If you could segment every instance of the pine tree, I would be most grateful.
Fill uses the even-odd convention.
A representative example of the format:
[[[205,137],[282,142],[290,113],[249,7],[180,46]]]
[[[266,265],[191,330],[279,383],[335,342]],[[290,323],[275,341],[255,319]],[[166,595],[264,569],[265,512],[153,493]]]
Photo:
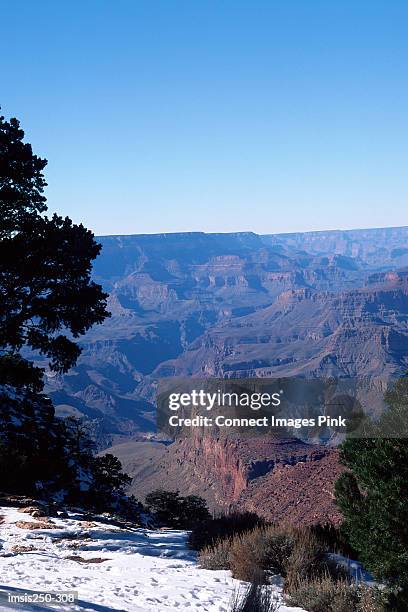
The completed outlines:
[[[344,515],[344,523],[343,528],[347,534],[353,547],[360,553],[361,559],[366,566],[377,578],[386,580],[400,589],[398,598],[400,602],[395,609],[403,609],[408,603],[408,431],[408,378],[403,378],[397,382],[391,391],[387,393],[386,400],[389,408],[379,422],[375,424],[365,439],[349,439],[341,447],[341,461],[348,469],[336,483],[336,500]]]
[[[76,225],[67,217],[63,218],[55,214],[49,218],[44,214],[47,209],[44,188],[46,184],[43,173],[47,161],[34,155],[30,144],[24,142],[24,133],[16,119],[7,120],[0,116],[0,360],[9,359],[7,370],[11,369],[10,355],[14,357],[25,345],[46,356],[50,361],[50,366],[53,370],[64,372],[74,365],[80,353],[78,345],[67,333],[77,338],[94,324],[102,322],[108,315],[106,308],[106,294],[91,279],[92,262],[99,253],[101,247],[96,242],[92,233],[81,225]],[[37,375],[37,386],[41,380]]]
[[[92,440],[82,423],[71,419],[65,421],[57,420],[51,400],[42,394],[44,370],[19,353],[25,347],[46,357],[50,369],[64,373],[76,363],[80,350],[76,340],[94,324],[102,322],[109,314],[106,309],[106,295],[91,279],[92,263],[99,253],[101,248],[90,231],[81,225],[75,225],[68,217],[46,216],[47,207],[44,192],[46,184],[43,173],[47,161],[34,155],[30,144],[24,142],[24,133],[16,119],[7,120],[0,116],[0,490],[28,494],[41,493],[50,497],[57,492],[65,496],[66,501],[95,505],[95,491],[99,486],[97,503],[105,508],[123,506],[122,495],[130,479],[123,474],[119,460],[94,457]]]

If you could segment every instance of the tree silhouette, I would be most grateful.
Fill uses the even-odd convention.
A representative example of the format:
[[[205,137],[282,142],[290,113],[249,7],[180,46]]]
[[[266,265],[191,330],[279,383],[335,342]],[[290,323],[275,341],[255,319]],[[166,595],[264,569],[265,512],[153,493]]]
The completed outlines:
[[[69,502],[118,511],[136,512],[136,504],[124,496],[124,489],[130,479],[122,473],[119,460],[111,456],[100,458],[93,456],[94,444],[84,424],[74,419],[61,420],[56,418],[51,400],[42,394],[44,370],[19,353],[24,348],[32,349],[48,358],[49,368],[63,373],[75,364],[81,350],[75,340],[96,323],[101,323],[109,314],[106,309],[106,295],[91,279],[92,262],[101,251],[91,232],[82,225],[75,225],[68,217],[46,216],[45,180],[43,174],[47,161],[34,155],[30,144],[23,142],[24,133],[16,119],[6,120],[1,115],[0,120],[0,489],[12,492],[47,495],[52,499],[55,494]]]
[[[100,252],[100,245],[96,242],[92,233],[82,225],[76,225],[67,217],[63,218],[55,214],[49,218],[45,214],[47,207],[44,192],[45,182],[43,172],[47,161],[34,155],[30,144],[23,142],[24,133],[16,119],[7,120],[0,116],[0,361],[14,357],[25,345],[48,357],[51,370],[64,372],[74,365],[80,353],[80,349],[74,340],[87,331],[93,324],[102,322],[108,315],[106,308],[107,295],[91,279],[92,262]],[[37,388],[42,376],[37,372]]]

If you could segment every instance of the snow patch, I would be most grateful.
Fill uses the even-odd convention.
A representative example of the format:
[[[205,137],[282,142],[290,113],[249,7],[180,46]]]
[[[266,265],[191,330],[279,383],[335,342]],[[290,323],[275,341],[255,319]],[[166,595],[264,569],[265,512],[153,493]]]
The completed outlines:
[[[99,612],[174,612],[179,611],[198,612],[228,612],[233,593],[240,583],[232,578],[229,571],[211,571],[197,567],[196,554],[187,547],[187,532],[175,530],[124,529],[101,520],[84,521],[80,514],[69,513],[69,519],[52,518],[56,528],[44,530],[27,530],[18,528],[15,523],[23,518],[31,521],[30,515],[23,515],[14,508],[5,507],[0,509],[4,522],[0,527],[0,591],[17,589],[31,591],[77,591],[79,595],[78,605],[69,607],[53,606],[52,610],[61,610]],[[97,558],[104,561],[90,564],[67,558],[77,556],[86,561]],[[31,545],[36,549],[25,552],[13,552],[12,548],[18,546],[27,547]],[[279,612],[301,612],[299,608],[293,608],[282,605]],[[23,608],[27,610],[49,610],[33,606]],[[0,610],[10,610],[1,603]],[[274,587],[280,596],[280,588]]]

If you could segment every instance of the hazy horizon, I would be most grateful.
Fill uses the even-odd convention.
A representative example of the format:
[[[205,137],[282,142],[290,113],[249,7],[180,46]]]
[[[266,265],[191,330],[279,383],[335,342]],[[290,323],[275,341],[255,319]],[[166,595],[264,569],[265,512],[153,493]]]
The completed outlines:
[[[261,236],[276,235],[312,233],[345,232],[379,230],[379,231],[387,229],[401,229],[408,228],[408,225],[391,225],[393,226],[369,227],[362,227],[340,228],[299,231],[295,230],[291,231],[274,232],[262,233],[251,230],[225,231],[207,231],[199,230],[181,231],[159,232],[140,232],[117,234],[96,234],[97,237],[101,237],[140,236],[174,235],[181,234],[212,234],[216,235],[221,234],[253,234]]]
[[[408,183],[408,89],[407,85],[408,41],[406,34],[408,4],[400,0],[388,4],[373,2],[312,3],[296,0],[288,4],[259,0],[253,2],[195,3],[139,0],[54,2],[46,0],[40,3],[5,0],[1,2],[4,24],[0,45],[4,59],[2,70],[1,114],[19,118],[35,153],[50,160],[46,172],[49,209],[81,222],[98,234],[169,233],[189,231],[279,233],[362,227],[400,226],[406,223]]]

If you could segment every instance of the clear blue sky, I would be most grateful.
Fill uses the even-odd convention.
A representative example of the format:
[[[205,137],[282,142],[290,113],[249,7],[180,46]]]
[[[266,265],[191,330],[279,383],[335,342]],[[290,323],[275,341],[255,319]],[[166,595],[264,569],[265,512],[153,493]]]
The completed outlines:
[[[49,207],[84,223],[99,234],[202,230],[207,231],[252,231],[267,233],[281,231],[407,225],[408,161],[408,2],[396,0],[264,0],[0,0],[1,44],[0,102],[3,115],[19,117],[35,152],[48,158]]]

